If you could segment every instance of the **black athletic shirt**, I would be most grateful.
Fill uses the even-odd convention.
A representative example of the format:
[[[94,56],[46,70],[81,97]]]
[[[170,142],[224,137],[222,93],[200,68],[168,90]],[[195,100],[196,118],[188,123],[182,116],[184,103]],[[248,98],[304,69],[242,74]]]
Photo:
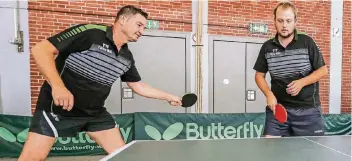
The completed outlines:
[[[274,38],[267,41],[263,44],[254,67],[256,71],[263,73],[269,72],[271,77],[271,89],[278,101],[278,103],[281,103],[285,106],[295,108],[307,108],[320,106],[319,91],[319,82],[303,87],[297,96],[291,96],[286,91],[287,85],[293,81],[300,79],[309,75],[314,71],[325,65],[322,54],[320,50],[312,38],[295,30],[294,34],[294,38],[290,44],[285,48],[279,43],[277,34]]]
[[[56,113],[66,116],[93,116],[105,110],[104,103],[110,92],[113,83],[119,78],[124,82],[136,82],[141,80],[140,76],[138,72],[131,52],[126,43],[119,52],[113,41],[112,27],[102,25],[90,24],[81,24],[69,28],[56,35],[48,38],[49,43],[50,42],[58,49],[59,53],[55,60],[57,69],[66,87],[74,96],[74,108],[69,112],[62,110],[62,107],[56,107],[52,101],[51,88],[47,82],[45,81],[42,87],[37,104],[37,108],[48,110],[52,110]]]

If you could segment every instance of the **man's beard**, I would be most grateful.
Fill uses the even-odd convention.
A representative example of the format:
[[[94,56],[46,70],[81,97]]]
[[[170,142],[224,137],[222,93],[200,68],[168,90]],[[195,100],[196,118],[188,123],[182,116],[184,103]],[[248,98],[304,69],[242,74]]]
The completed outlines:
[[[278,31],[279,36],[285,39],[285,38],[289,38],[292,34],[293,35],[294,32],[292,30],[292,32],[286,35],[283,35],[279,32]]]

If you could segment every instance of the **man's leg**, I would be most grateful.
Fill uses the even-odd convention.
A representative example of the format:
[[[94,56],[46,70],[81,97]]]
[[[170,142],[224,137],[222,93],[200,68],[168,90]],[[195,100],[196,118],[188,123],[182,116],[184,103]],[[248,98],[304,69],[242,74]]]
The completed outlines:
[[[55,141],[55,136],[57,135],[57,131],[55,126],[53,120],[52,116],[48,113],[42,110],[37,109],[34,114],[32,118],[28,136],[23,148],[21,154],[19,158],[19,161],[40,161],[45,160],[45,159],[50,151]]]
[[[291,112],[290,111],[291,115],[293,135],[298,136],[324,136],[325,134],[324,122],[320,107],[313,107],[315,108],[302,109],[298,109]]]
[[[280,123],[275,117],[271,109],[267,107],[266,110],[266,117],[265,121],[264,134],[263,132],[264,137],[269,138],[286,136],[290,136],[291,135],[291,131],[290,126],[288,122],[284,123]]]
[[[121,135],[119,128],[117,127],[115,122],[112,116],[106,111],[101,114],[88,122],[86,126],[85,127],[85,131],[86,129],[88,135],[109,154],[122,147],[126,144],[125,143]]]
[[[28,136],[23,148],[20,156],[18,160],[21,161],[44,161],[50,151],[55,141],[55,137],[52,137],[35,133],[31,132],[29,132]]]
[[[76,135],[80,129],[80,128],[84,126],[85,122],[84,120],[78,117],[71,118],[53,114],[53,113],[38,109],[36,109],[31,121],[31,125],[29,130],[29,134],[19,159],[21,161],[41,161],[45,159],[49,153],[57,137],[72,137]]]
[[[124,146],[125,144],[121,136],[120,132],[118,128],[113,128],[111,129],[93,132],[87,132],[88,135],[99,145],[109,154],[110,154],[116,150]]]

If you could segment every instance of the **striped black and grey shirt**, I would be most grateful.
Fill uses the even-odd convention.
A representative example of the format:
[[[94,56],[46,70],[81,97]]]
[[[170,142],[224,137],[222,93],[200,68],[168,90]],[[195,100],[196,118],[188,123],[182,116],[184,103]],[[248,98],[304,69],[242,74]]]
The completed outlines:
[[[112,27],[93,24],[82,24],[68,28],[60,33],[48,38],[49,43],[50,42],[58,49],[59,53],[55,60],[58,71],[66,87],[74,96],[74,106],[71,112],[67,112],[60,107],[58,108],[52,107],[56,105],[51,103],[50,107],[54,110],[55,113],[60,113],[67,116],[73,115],[77,116],[97,114],[104,110],[104,103],[110,92],[113,83],[119,78],[124,82],[136,82],[141,80],[140,76],[135,66],[133,56],[126,43],[119,51],[115,45],[113,39]],[[42,91],[39,97],[39,100],[44,101],[50,100],[52,103],[51,89],[46,81],[43,85]],[[46,104],[42,106],[47,106]]]
[[[293,81],[300,79],[309,75],[315,70],[325,65],[323,57],[320,50],[312,38],[295,30],[295,36],[291,43],[285,48],[281,45],[276,37],[265,42],[261,49],[254,67],[255,70],[259,72],[265,73],[269,72],[271,77],[271,89],[280,104],[281,102],[285,107],[300,108],[307,108],[320,106],[319,91],[319,82],[303,87],[299,94],[295,96],[288,95],[286,91],[287,85]]]

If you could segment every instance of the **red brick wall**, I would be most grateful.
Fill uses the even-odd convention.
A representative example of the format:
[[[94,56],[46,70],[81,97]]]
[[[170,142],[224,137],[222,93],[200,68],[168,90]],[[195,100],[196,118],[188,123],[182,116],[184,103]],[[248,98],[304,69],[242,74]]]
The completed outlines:
[[[125,1],[110,2],[98,1],[99,2],[92,1],[80,2],[58,1],[50,2],[52,1],[41,1],[37,2],[33,1],[28,2],[29,14],[29,27],[30,47],[51,35],[61,31],[66,28],[74,24],[85,23],[101,23],[112,24],[115,16],[119,8],[128,4],[140,7],[149,13],[149,19],[166,20],[168,21],[160,21],[160,30],[168,30],[186,32],[191,32],[192,28],[191,24],[192,18],[192,2],[190,0],[186,1],[160,1],[156,3],[149,2]],[[34,110],[41,85],[44,80],[38,70],[32,57],[30,58],[31,74],[31,86],[32,110]],[[180,21],[185,22],[187,23],[180,23]]]
[[[273,24],[273,10],[278,1],[211,1],[209,3],[209,24],[219,24],[223,26],[209,26],[209,33],[212,34],[223,35],[244,36],[261,37],[268,38],[274,36],[275,32],[275,28]],[[330,8],[331,6],[330,1],[293,1],[298,9],[298,21],[297,28],[311,36],[316,42],[323,52],[323,55],[328,67],[330,63]],[[343,112],[351,112],[351,10],[351,2],[345,1],[344,8],[344,45],[343,52],[344,56],[343,61],[343,79],[342,108]],[[328,112],[329,98],[329,76],[325,76],[320,82],[321,86],[320,93],[324,112]],[[267,23],[268,25],[270,33],[267,35],[250,34],[247,29],[238,27],[246,27],[251,22]]]
[[[352,63],[351,58],[352,52],[351,47],[352,49],[351,43],[352,45],[352,38],[351,29],[352,31],[351,25],[352,25],[351,21],[352,17],[351,16],[352,12],[351,1],[344,1],[344,6],[343,23],[344,21],[343,28],[343,49],[342,72],[343,70],[342,77],[342,97],[341,101],[342,105],[342,112],[349,113],[351,113],[352,103],[351,97],[352,91],[351,87],[352,85],[351,77],[352,77],[351,73]]]
[[[192,3],[190,0],[184,1],[163,1],[151,2],[126,0],[126,1],[109,2],[101,1],[96,2],[92,1],[81,2],[57,1],[53,2],[47,1],[29,1],[29,24],[30,48],[39,41],[46,38],[52,34],[59,32],[73,24],[84,23],[104,23],[111,24],[118,9],[123,5],[132,4],[145,9],[150,15],[150,19],[165,20],[167,21],[160,21],[160,30],[166,30],[190,32],[192,27],[190,23],[192,19]],[[272,10],[278,1],[217,1],[213,0],[209,2],[208,12],[209,34],[240,36],[265,37],[267,38],[273,36],[275,29],[273,25],[273,17]],[[294,1],[298,9],[298,29],[313,37],[322,50],[325,60],[329,68],[330,56],[330,1],[313,1],[309,2],[303,1]],[[344,5],[343,58],[343,73],[342,112],[351,112],[351,11],[351,1],[344,1]],[[31,60],[31,75],[32,109],[34,109],[40,87],[43,81],[43,77],[39,74],[32,57]],[[270,35],[250,35],[245,28],[249,22],[259,22],[268,24],[270,31]],[[329,76],[326,76],[321,82],[321,86],[320,93],[324,111],[328,112],[329,92]],[[210,24],[221,25],[215,26]]]

